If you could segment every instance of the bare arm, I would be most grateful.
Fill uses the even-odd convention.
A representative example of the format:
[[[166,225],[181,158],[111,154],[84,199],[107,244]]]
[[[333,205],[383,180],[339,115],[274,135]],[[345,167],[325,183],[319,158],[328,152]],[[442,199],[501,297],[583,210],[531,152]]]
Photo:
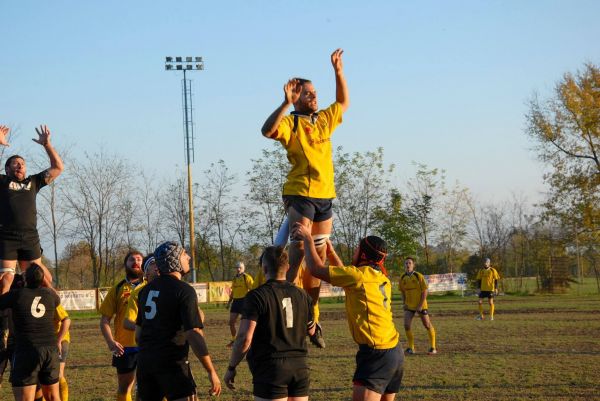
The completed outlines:
[[[207,349],[205,340],[199,327],[185,331],[184,333],[186,340],[192,349],[194,353],[208,374],[208,377],[211,384],[210,395],[219,395],[221,392],[221,384],[217,373],[212,363],[212,361]]]
[[[118,342],[114,340],[111,329],[110,325],[111,317],[106,316],[102,315],[100,321],[100,329],[102,334],[109,349],[115,356],[119,356],[123,355],[124,349],[122,345]]]
[[[243,359],[248,351],[252,342],[253,335],[256,327],[256,322],[248,319],[241,319],[240,327],[233,346],[228,368],[224,378],[225,383],[229,389],[235,389],[234,380],[236,373],[236,368]]]
[[[343,262],[339,256],[338,256],[332,243],[328,238],[326,242],[327,247],[326,251],[329,262],[330,265],[335,266],[344,266]]]
[[[336,102],[340,104],[343,112],[345,112],[349,106],[349,95],[347,85],[344,74],[343,69],[343,64],[342,59],[343,49],[336,49],[331,56],[331,62],[334,69],[335,74],[336,86]]]
[[[57,339],[59,345],[64,339],[70,327],[71,323],[71,319],[67,317],[60,322],[60,326],[59,330],[57,334]]]
[[[38,135],[38,139],[31,139],[35,142],[43,146],[47,153],[50,161],[50,168],[46,170],[45,175],[46,184],[49,184],[63,172],[64,166],[62,160],[56,151],[53,147],[50,142],[50,131],[46,125],[42,125],[39,129],[35,128]]]
[[[261,129],[262,135],[266,137],[270,137],[273,136],[286,113],[289,107],[296,101],[297,101],[300,95],[302,88],[297,79],[290,79],[284,86],[284,100],[280,106],[267,118]]]
[[[0,145],[5,146],[9,146],[7,139],[8,133],[10,132],[10,128],[6,127],[8,126],[0,125]]]
[[[321,259],[318,254],[312,239],[310,228],[301,224],[299,221],[294,226],[292,235],[296,238],[300,238],[304,241],[305,258],[305,262],[311,273],[315,277],[330,283],[329,269],[325,267]]]

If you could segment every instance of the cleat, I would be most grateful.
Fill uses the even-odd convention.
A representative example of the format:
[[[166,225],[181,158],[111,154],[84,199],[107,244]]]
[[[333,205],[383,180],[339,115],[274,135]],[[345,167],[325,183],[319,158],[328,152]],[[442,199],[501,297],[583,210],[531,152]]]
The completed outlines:
[[[437,349],[434,348],[430,348],[428,352],[428,355],[433,355],[437,354]]]
[[[483,321],[484,319],[484,317],[480,315],[478,315],[475,319],[479,321]]]
[[[493,321],[494,319],[494,317],[490,317],[490,321]]]
[[[320,324],[316,323],[315,333],[311,336],[309,336],[310,342],[314,345],[319,348],[325,348],[326,346],[322,333],[322,329]]]
[[[403,352],[407,355],[414,355],[414,350],[412,348],[408,348]]]

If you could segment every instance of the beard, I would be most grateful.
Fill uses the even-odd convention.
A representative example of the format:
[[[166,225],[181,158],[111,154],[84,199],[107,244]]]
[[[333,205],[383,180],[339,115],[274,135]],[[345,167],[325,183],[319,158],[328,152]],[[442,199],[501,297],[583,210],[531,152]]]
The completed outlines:
[[[126,267],[126,277],[131,280],[134,279],[141,279],[143,276],[143,272],[141,268]]]

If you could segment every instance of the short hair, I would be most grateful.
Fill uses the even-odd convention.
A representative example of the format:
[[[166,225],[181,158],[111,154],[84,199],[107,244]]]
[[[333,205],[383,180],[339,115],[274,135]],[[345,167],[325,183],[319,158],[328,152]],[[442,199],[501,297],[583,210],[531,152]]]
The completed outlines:
[[[379,237],[375,236],[367,236],[360,241],[359,245],[360,253],[365,255],[365,258],[370,261],[377,263],[383,262],[387,254],[387,246],[385,241]]]
[[[410,260],[415,264],[416,264],[416,261],[414,257],[410,256],[409,256],[404,259],[405,261]]]
[[[134,249],[130,249],[128,253],[126,255],[124,259],[123,264],[125,266],[127,265],[127,261],[131,255],[138,255],[142,257],[143,260],[144,256],[141,252]]]
[[[13,281],[10,287],[10,290],[16,289],[23,288],[25,284],[25,281],[22,274],[18,274],[18,273],[14,275]]]
[[[25,272],[25,283],[27,288],[35,289],[40,287],[43,281],[44,277],[44,273],[43,268],[39,265],[35,263],[31,263]]]
[[[9,166],[12,161],[13,160],[19,158],[23,160],[25,160],[22,156],[18,155],[13,155],[6,160],[5,165],[5,169],[9,167]]]
[[[297,80],[300,85],[303,85],[307,83],[312,83],[312,81],[308,79],[297,77],[294,78],[294,80]]]
[[[274,276],[286,270],[289,264],[288,259],[288,254],[284,247],[280,246],[270,246],[265,249],[262,255],[262,263],[265,267],[265,273]]]

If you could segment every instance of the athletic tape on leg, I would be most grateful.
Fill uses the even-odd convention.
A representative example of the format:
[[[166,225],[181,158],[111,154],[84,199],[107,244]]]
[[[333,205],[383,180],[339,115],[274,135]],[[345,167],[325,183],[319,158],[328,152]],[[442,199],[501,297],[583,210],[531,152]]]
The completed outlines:
[[[312,236],[315,247],[318,248],[326,245],[327,240],[330,238],[330,234],[316,234]]]

